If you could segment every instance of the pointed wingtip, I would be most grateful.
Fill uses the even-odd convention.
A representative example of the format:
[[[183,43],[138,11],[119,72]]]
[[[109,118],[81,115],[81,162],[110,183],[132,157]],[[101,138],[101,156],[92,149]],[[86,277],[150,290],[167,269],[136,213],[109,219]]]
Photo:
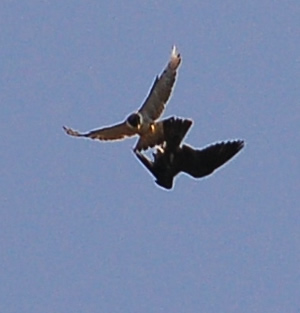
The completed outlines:
[[[180,64],[181,62],[181,56],[175,45],[173,45],[172,50],[171,57],[171,61],[170,59],[169,66],[172,68],[170,69],[176,70]]]
[[[172,54],[171,52],[172,57],[178,57],[179,55],[179,53],[175,45],[173,45],[172,48]]]
[[[72,129],[65,126],[62,127],[66,134],[71,135],[69,136],[80,137],[85,135],[79,133],[76,131],[75,131]]]

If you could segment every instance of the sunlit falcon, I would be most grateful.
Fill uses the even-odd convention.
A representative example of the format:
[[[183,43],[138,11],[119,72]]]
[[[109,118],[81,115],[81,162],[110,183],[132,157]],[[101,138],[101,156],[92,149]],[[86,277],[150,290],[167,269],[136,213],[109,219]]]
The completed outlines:
[[[64,126],[65,132],[69,135],[77,137],[87,137],[92,139],[107,140],[119,140],[136,135],[139,135],[140,137],[134,149],[136,151],[145,150],[150,147],[160,144],[164,141],[163,125],[163,121],[156,121],[161,116],[170,97],[175,81],[178,68],[181,62],[181,57],[174,45],[173,47],[170,59],[166,67],[161,75],[157,76],[147,97],[141,107],[137,112],[130,115],[126,118],[126,120],[118,124],[98,129],[85,133],[80,133]]]

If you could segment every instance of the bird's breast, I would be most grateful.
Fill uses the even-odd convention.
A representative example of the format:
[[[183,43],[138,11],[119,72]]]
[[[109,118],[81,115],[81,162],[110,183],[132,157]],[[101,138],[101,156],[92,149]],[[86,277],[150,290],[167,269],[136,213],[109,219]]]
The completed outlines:
[[[145,122],[141,124],[139,129],[138,132],[140,136],[149,135],[150,135],[150,134],[155,132],[155,125],[152,123]]]

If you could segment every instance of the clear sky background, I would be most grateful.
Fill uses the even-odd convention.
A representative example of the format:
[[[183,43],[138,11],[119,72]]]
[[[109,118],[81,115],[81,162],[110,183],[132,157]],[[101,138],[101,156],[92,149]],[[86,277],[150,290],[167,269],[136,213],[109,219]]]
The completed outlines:
[[[78,1],[4,1],[0,5],[0,99],[1,161],[0,186],[1,207],[0,226],[0,313],[84,313],[233,312],[287,313],[300,311],[300,102],[300,6],[299,1],[254,0],[250,1]],[[185,141],[197,148],[225,139],[244,139],[247,145],[236,158],[207,179],[195,180],[184,175],[178,176],[173,191],[166,191],[156,186],[151,176],[135,158],[132,152],[136,139],[108,143],[67,137],[62,129],[62,124],[84,131],[121,121],[140,106],[148,92],[156,75],[162,71],[168,60],[173,43],[177,45],[183,58],[174,92],[163,117],[174,115],[194,119],[194,124]]]

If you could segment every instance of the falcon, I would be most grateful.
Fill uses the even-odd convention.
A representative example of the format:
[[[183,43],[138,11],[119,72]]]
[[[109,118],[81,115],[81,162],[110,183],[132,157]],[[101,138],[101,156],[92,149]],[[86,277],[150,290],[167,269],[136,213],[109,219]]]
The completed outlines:
[[[134,149],[136,151],[146,150],[148,148],[162,143],[164,139],[163,128],[163,121],[157,121],[162,114],[169,99],[175,82],[178,68],[181,62],[181,57],[174,45],[173,47],[170,59],[167,65],[161,75],[157,76],[151,88],[149,93],[144,102],[138,111],[129,115],[124,121],[115,125],[98,129],[85,133],[81,133],[70,128],[63,126],[63,128],[68,135],[76,137],[84,137],[101,140],[119,140],[136,135],[140,136]]]
[[[152,174],[156,179],[156,183],[160,186],[167,189],[172,189],[174,177],[181,172],[183,172],[195,178],[199,178],[207,176],[211,174],[217,169],[226,163],[244,147],[244,141],[238,140],[215,143],[203,149],[196,149],[188,145],[184,144],[181,146],[182,141],[192,124],[192,121],[180,119],[171,118],[164,121],[164,128],[165,140],[164,144],[157,148],[156,153],[153,154],[155,160],[151,161],[147,156],[136,150],[135,154],[141,162]]]

